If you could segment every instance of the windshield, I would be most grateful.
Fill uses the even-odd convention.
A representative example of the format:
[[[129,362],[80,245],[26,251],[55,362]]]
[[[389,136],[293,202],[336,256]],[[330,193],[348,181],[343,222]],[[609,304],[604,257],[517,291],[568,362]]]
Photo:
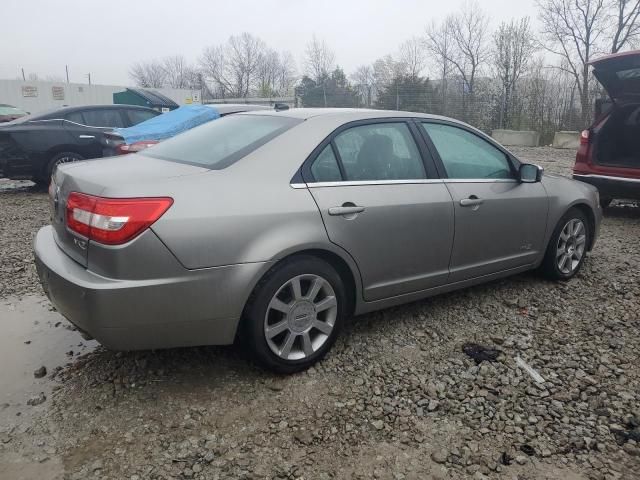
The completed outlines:
[[[287,117],[246,115],[234,115],[215,120],[183,133],[141,152],[142,155],[160,159],[196,165],[211,169],[222,169],[232,164],[300,122],[301,120]]]

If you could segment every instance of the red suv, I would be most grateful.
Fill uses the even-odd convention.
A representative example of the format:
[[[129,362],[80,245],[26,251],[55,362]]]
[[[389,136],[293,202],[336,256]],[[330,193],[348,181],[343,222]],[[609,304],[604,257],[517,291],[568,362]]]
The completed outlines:
[[[612,103],[606,111],[596,115],[596,119],[591,127],[581,133],[580,143],[573,171],[573,178],[594,185],[599,189],[601,205],[606,208],[613,199],[625,199],[640,200],[640,50],[607,55],[592,62],[594,75],[607,91]]]

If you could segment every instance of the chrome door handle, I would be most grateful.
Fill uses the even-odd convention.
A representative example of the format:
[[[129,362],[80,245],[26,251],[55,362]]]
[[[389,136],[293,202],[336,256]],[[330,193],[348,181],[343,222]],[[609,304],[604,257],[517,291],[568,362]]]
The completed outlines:
[[[93,139],[96,137],[93,135],[86,135],[82,134],[84,135],[79,135],[79,138],[82,139]]]
[[[350,215],[360,213],[364,211],[365,207],[361,206],[357,206],[349,206],[331,207],[328,211],[329,215],[335,216],[346,215]]]
[[[463,199],[460,200],[460,205],[464,207],[469,206],[476,206],[481,205],[484,201],[483,199],[479,198],[476,197],[472,195],[471,197]]]

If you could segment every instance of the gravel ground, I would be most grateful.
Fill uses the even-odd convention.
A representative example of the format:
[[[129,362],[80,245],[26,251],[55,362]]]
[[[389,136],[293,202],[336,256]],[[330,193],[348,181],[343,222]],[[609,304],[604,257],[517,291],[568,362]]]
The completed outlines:
[[[75,358],[67,367],[53,374],[58,388],[33,421],[0,426],[0,469],[4,457],[6,477],[40,478],[167,479],[267,478],[290,479],[370,478],[391,479],[454,478],[536,478],[597,479],[638,478],[640,454],[640,207],[618,204],[607,211],[598,243],[577,278],[565,283],[548,282],[531,273],[350,320],[329,357],[306,373],[287,377],[274,376],[253,366],[238,347],[196,348],[154,352],[118,353],[101,349]],[[31,259],[31,239],[37,227],[48,222],[45,194],[25,190],[0,193],[1,250],[0,297],[39,292]],[[570,152],[539,148],[512,150],[523,159],[543,165],[549,172],[568,174],[574,155]],[[498,359],[477,364],[461,351],[464,342],[475,342],[499,350]],[[544,378],[539,384],[516,362],[519,357]]]

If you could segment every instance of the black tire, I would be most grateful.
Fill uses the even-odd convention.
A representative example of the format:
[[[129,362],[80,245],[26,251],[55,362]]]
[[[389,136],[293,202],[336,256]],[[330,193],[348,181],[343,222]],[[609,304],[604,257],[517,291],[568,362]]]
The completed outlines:
[[[600,200],[600,207],[604,209],[609,207],[613,200],[612,198],[605,197],[601,197]]]
[[[330,264],[316,257],[308,255],[297,255],[287,259],[270,270],[255,288],[245,308],[242,322],[241,339],[259,365],[277,373],[289,374],[305,370],[323,358],[333,345],[342,327],[347,310],[347,300],[344,284],[340,276]],[[333,291],[332,297],[338,302],[336,308],[331,310],[333,322],[333,328],[329,334],[323,336],[322,332],[311,329],[309,335],[314,334],[324,342],[312,354],[300,359],[285,359],[276,354],[269,345],[266,330],[268,322],[267,315],[271,315],[275,311],[269,308],[271,301],[278,295],[282,295],[283,289],[291,281],[300,276],[316,276],[327,281]],[[282,319],[277,319],[275,323],[284,322],[290,317],[283,313]],[[311,286],[303,285],[301,289],[309,295]],[[297,340],[290,330],[284,330],[282,336],[292,335]],[[289,304],[296,305],[296,300],[292,298]],[[322,298],[324,289],[315,298]],[[300,342],[299,349],[303,348]]]
[[[73,152],[62,152],[52,157],[47,164],[41,177],[35,180],[36,183],[49,184],[53,173],[58,164],[69,163],[77,161],[84,160],[84,157],[77,153]]]
[[[587,251],[590,244],[592,234],[589,222],[585,214],[580,210],[576,208],[571,208],[559,221],[551,237],[542,263],[540,268],[542,273],[548,278],[555,280],[568,280],[577,274],[581,268],[587,255]],[[567,266],[568,271],[562,271],[558,263],[561,261],[558,256],[558,252],[561,246],[560,241],[560,237],[564,230],[570,222],[576,220],[581,222],[584,228],[584,245],[582,254],[579,260],[574,266]],[[571,256],[567,262],[571,262],[574,260]],[[562,245],[567,246],[567,242],[562,241]]]

